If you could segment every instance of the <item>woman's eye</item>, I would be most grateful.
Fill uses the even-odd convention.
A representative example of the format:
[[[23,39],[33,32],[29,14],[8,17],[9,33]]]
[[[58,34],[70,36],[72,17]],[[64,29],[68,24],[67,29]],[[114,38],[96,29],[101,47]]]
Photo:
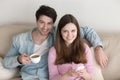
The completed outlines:
[[[75,32],[75,30],[72,30],[72,32]]]
[[[65,30],[62,32],[66,33],[68,31]]]

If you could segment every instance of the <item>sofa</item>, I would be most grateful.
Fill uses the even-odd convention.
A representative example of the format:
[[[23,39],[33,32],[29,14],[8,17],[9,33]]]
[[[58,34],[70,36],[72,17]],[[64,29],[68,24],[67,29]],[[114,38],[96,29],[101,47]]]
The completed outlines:
[[[110,32],[103,32],[97,31],[97,32],[101,38],[103,42],[104,46],[104,50],[106,55],[108,56],[109,60],[107,65],[104,69],[100,68],[100,67],[97,63],[95,59],[94,54],[93,48],[91,48],[92,53],[93,57],[94,65],[95,69],[94,76],[94,80],[120,80],[120,70],[119,66],[120,66],[119,60],[120,56],[120,35],[119,35],[120,33]],[[4,57],[8,51],[11,45],[12,40],[13,36],[14,36],[22,32],[25,32],[30,30],[36,25],[32,24],[28,24],[29,23],[25,24],[9,24],[0,26],[0,80],[20,80],[21,78],[20,79],[19,69],[15,68],[17,69],[7,69],[3,67],[2,62],[2,61]]]

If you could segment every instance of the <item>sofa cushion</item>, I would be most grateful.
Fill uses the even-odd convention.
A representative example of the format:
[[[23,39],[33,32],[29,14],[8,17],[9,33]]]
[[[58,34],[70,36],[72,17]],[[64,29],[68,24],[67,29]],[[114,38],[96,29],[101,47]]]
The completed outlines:
[[[104,46],[104,50],[107,55],[109,60],[108,59],[108,63],[107,66],[103,69],[102,70],[103,75],[105,80],[120,80],[120,61],[119,63],[120,55],[120,33],[100,33],[100,35],[103,41]]]
[[[8,25],[4,25],[0,26],[0,56],[4,57],[5,55],[8,51],[10,47],[13,36],[19,33],[27,31],[33,28],[35,26],[32,24],[12,24]]]

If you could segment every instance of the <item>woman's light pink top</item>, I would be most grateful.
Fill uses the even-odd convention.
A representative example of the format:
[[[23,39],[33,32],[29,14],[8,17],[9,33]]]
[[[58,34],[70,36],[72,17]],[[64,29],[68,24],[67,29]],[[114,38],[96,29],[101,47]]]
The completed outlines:
[[[65,73],[70,69],[73,68],[71,69],[76,69],[78,66],[83,65],[85,66],[87,72],[91,74],[93,78],[94,67],[92,58],[92,54],[90,48],[86,45],[85,44],[86,51],[85,49],[86,57],[88,61],[86,64],[81,64],[83,63],[78,64],[72,63],[74,62],[71,63],[59,65],[55,65],[54,62],[55,64],[56,55],[56,51],[54,47],[51,48],[49,52],[48,60],[49,74],[49,80],[60,80],[60,76]],[[67,80],[82,80],[84,79],[73,77],[69,77],[69,79]]]

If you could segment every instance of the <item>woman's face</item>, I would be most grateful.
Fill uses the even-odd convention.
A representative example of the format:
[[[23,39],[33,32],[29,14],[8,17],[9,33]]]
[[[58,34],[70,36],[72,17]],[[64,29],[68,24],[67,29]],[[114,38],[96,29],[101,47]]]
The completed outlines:
[[[63,28],[62,27],[61,34],[64,40],[66,45],[68,46],[76,39],[77,35],[77,29],[76,25],[72,23],[70,23],[66,24]]]

